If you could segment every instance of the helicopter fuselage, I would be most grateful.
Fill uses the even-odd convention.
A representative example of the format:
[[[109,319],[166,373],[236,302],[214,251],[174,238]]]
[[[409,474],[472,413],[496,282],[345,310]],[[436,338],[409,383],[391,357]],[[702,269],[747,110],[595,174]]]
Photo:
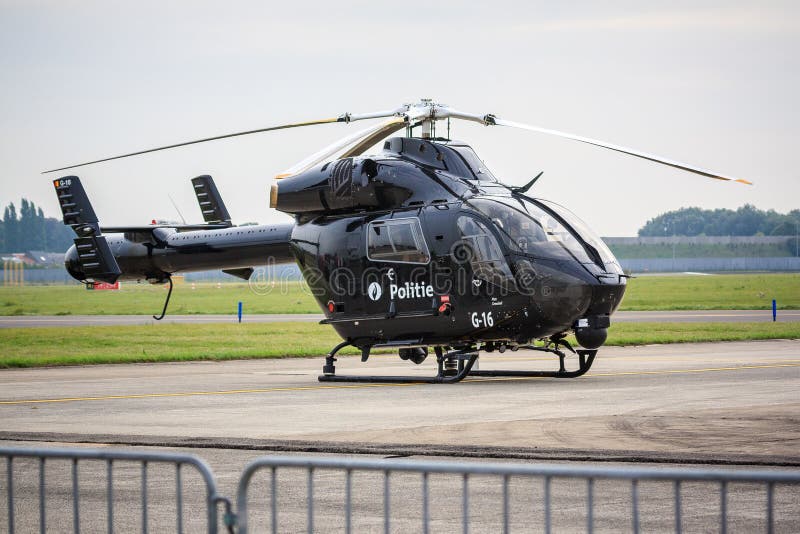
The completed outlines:
[[[499,183],[465,144],[412,138],[391,138],[380,156],[338,160],[280,182],[271,199],[276,208],[297,216],[291,239],[292,251],[314,295],[326,315],[325,321],[354,346],[468,346],[478,344],[503,347],[513,346],[574,331],[581,345],[593,349],[603,344],[610,317],[623,298],[627,280],[615,258],[598,237],[564,208],[546,201],[534,199]]]

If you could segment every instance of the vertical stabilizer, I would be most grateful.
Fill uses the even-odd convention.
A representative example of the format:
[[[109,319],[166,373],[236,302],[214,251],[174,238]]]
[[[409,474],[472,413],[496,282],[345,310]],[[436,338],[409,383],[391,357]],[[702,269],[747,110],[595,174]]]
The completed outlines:
[[[216,187],[212,177],[207,174],[191,179],[205,223],[224,223],[231,224],[231,219],[227,209]]]
[[[79,178],[75,176],[66,176],[53,181],[56,192],[62,212],[64,225],[70,225],[77,236],[74,240],[77,256],[76,260],[79,268],[74,270],[81,273],[84,280],[96,280],[112,283],[116,282],[121,273],[119,266],[109,247],[107,240],[101,233],[98,219]]]

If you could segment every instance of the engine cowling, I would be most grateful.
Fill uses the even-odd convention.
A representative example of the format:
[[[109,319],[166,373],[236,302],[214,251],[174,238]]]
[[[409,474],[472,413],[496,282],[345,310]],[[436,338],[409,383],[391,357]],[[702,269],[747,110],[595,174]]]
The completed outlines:
[[[380,206],[378,190],[382,184],[378,178],[380,165],[374,160],[369,158],[361,159],[347,158],[325,164],[318,168],[281,180],[272,186],[270,197],[270,206],[286,213],[295,214],[345,210],[361,208],[374,208]]]
[[[472,180],[476,178],[462,157],[452,148],[440,142],[414,138],[393,138],[385,141],[382,155],[375,159],[368,157],[340,159],[283,179],[272,185],[270,195],[270,207],[292,215],[362,210],[399,208],[417,203],[442,202],[465,187],[462,179]],[[448,183],[449,191],[442,191],[441,180]]]

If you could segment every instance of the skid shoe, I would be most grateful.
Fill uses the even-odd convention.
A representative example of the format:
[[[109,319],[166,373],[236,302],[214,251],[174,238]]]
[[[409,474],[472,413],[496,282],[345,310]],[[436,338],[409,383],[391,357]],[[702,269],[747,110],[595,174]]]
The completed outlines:
[[[578,357],[579,368],[575,370],[567,370],[565,364],[565,355],[561,350],[541,347],[522,347],[524,348],[556,354],[559,358],[559,371],[533,371],[511,370],[473,370],[469,376],[482,377],[524,377],[575,378],[584,375],[591,367],[598,351],[597,350],[579,349],[575,351]]]

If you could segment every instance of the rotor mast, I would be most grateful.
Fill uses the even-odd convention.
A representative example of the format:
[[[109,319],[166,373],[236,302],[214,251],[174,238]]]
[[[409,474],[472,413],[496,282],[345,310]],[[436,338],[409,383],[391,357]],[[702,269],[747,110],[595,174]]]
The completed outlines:
[[[415,123],[411,122],[407,125],[406,132],[406,137],[413,137],[413,129],[418,126],[421,130],[420,137],[423,139],[432,139],[436,137],[436,132],[437,108],[441,106],[435,103],[431,99],[422,99],[417,104],[406,104],[409,111],[413,108],[419,108],[423,111],[427,110],[427,114],[421,116],[421,119]]]

